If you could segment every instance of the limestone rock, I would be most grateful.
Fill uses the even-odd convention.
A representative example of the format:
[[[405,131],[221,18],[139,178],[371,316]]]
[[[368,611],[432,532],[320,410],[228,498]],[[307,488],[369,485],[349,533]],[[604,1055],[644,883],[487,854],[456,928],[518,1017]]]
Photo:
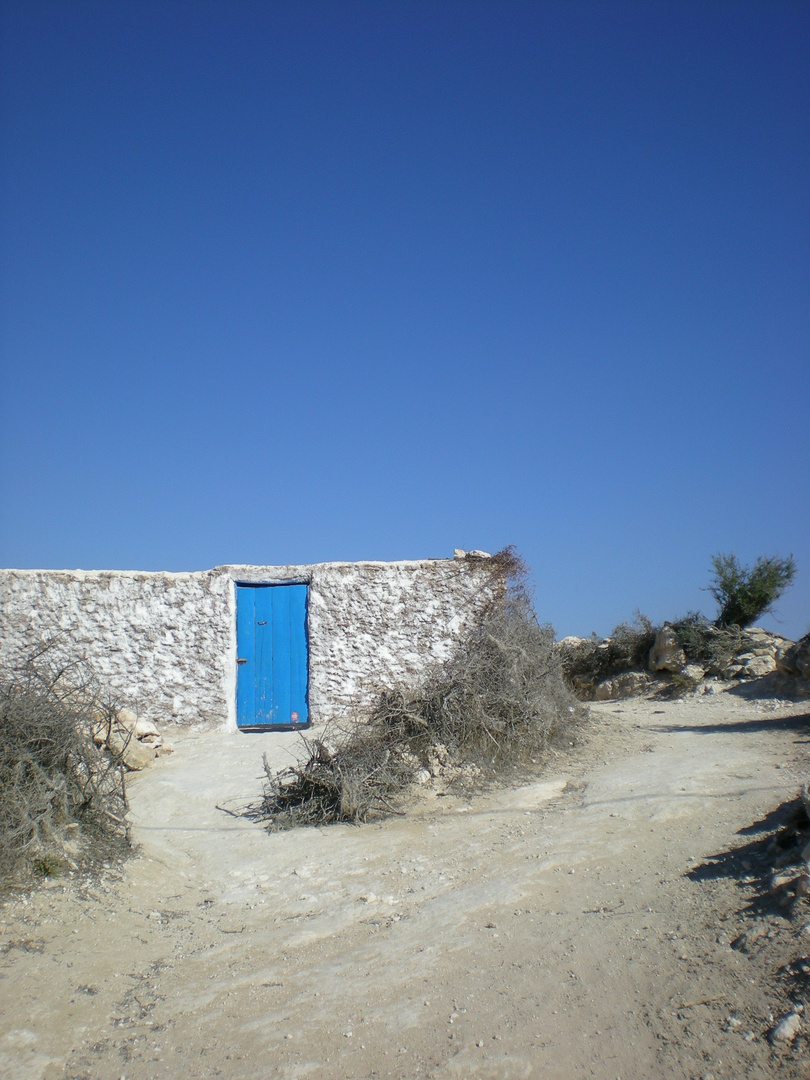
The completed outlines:
[[[798,877],[795,872],[789,870],[776,873],[771,875],[769,886],[772,893],[777,893],[785,889],[786,887],[794,885],[797,881]]]
[[[700,682],[704,677],[706,673],[706,669],[702,666],[694,663],[690,663],[685,666],[682,671],[682,674],[696,683]]]
[[[112,754],[121,760],[127,769],[131,771],[138,771],[151,765],[155,758],[155,750],[153,746],[141,742],[132,736],[128,737],[115,730],[109,736],[107,744]]]
[[[593,638],[586,638],[570,635],[554,643],[554,650],[566,666],[576,665],[581,663],[589,654],[593,653],[596,647],[596,643]]]
[[[810,679],[810,634],[807,634],[794,644],[787,644],[779,649],[776,658],[776,666],[780,672],[806,679]]]
[[[651,672],[664,671],[678,673],[686,666],[687,658],[678,638],[671,626],[665,624],[659,630],[649,656],[649,668]]]
[[[732,684],[720,679],[710,679],[703,684],[705,693],[709,695],[717,695],[722,693],[728,689]]]
[[[116,716],[116,726],[126,732],[131,734],[138,739],[159,738],[159,732],[157,728],[152,722],[141,719],[131,710],[124,708],[119,710]]]
[[[772,1043],[789,1043],[793,1041],[801,1028],[802,1024],[801,1017],[797,1012],[792,1012],[781,1019],[771,1032],[770,1037]]]
[[[160,734],[156,726],[149,721],[139,719],[132,731],[133,735],[140,740],[154,740],[160,738]]]
[[[758,678],[766,675],[776,670],[776,665],[775,660],[772,654],[754,656],[744,662],[741,674],[745,677],[749,677]]]
[[[116,714],[116,721],[118,725],[128,731],[131,731],[138,722],[138,716],[133,710],[126,708],[120,708]]]
[[[477,549],[475,549],[468,551],[456,548],[454,551],[454,560],[461,560],[465,559],[476,560],[490,559],[492,557],[490,553]]]
[[[575,650],[580,647],[593,644],[593,639],[580,637],[574,635],[570,635],[563,638],[557,643],[557,647],[562,651],[566,651]]]
[[[776,667],[779,672],[783,674],[791,675],[796,673],[793,661],[793,655],[794,645],[790,644],[782,647],[778,650],[775,659]]]
[[[94,721],[92,727],[92,735],[94,743],[98,746],[102,746],[106,743],[109,733],[109,724],[103,721]]]
[[[738,637],[734,642],[734,628],[726,632],[713,629],[710,632],[721,647],[718,656],[710,663],[709,672],[724,679],[746,679],[759,678],[771,674],[778,666],[777,656],[788,642],[781,635],[755,627],[737,631]],[[737,651],[725,655],[725,649],[729,644],[735,647]]]
[[[627,672],[597,684],[593,691],[594,700],[607,700],[624,698],[643,694],[649,690],[653,682],[649,675],[643,672]]]
[[[731,948],[743,953],[750,954],[757,951],[762,945],[763,939],[765,939],[768,931],[768,926],[764,920],[756,922],[746,931],[741,934],[731,942]]]
[[[786,646],[791,646],[793,642],[777,632],[768,631],[761,628],[753,627],[749,627],[743,632],[753,643],[754,652],[761,653],[764,651],[768,651],[774,654],[780,649]]]

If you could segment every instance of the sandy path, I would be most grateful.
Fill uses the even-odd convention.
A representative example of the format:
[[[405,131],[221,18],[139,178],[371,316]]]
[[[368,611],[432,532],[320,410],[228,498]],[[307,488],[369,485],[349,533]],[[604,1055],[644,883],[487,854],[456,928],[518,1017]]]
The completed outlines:
[[[91,887],[54,887],[5,908],[0,1075],[11,1080],[193,1078],[311,1077],[316,1080],[362,1077],[603,1079],[803,1076],[803,1039],[785,1054],[775,1055],[764,1036],[789,989],[776,976],[777,956],[795,955],[803,919],[785,910],[756,915],[770,949],[745,954],[729,946],[756,916],[745,908],[756,883],[706,872],[705,860],[745,841],[734,835],[795,793],[808,768],[807,708],[722,695],[678,703],[620,702],[595,707],[586,744],[519,789],[491,791],[469,803],[432,795],[404,817],[362,828],[340,827],[270,835],[215,809],[216,804],[256,795],[264,749],[280,764],[294,749],[296,736],[189,735],[176,740],[176,754],[135,778],[130,791],[141,857]]]

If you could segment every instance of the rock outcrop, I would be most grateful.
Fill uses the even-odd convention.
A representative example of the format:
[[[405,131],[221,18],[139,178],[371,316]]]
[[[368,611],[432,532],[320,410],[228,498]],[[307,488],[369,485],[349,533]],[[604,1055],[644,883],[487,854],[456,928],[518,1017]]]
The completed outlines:
[[[636,646],[628,643],[627,636],[606,639],[567,637],[555,644],[568,679],[580,700],[610,700],[654,692],[683,692],[691,688],[700,692],[781,673],[791,677],[788,693],[810,693],[810,633],[795,644],[779,634],[759,628],[719,630],[708,623],[699,621],[692,623],[665,624],[657,630],[646,664],[639,647],[645,641],[640,631]]]
[[[805,680],[810,680],[810,634],[807,634],[795,643],[786,642],[777,652],[775,656],[775,666],[781,673],[798,677]]]
[[[680,641],[675,632],[670,625],[666,624],[657,631],[654,644],[649,655],[649,668],[650,672],[666,671],[673,673],[681,672],[687,663],[687,658]]]
[[[778,633],[772,633],[759,628],[749,628],[744,631],[744,636],[747,640],[747,646],[732,658],[727,668],[727,678],[758,678],[776,671],[776,657],[779,651],[792,643]]]

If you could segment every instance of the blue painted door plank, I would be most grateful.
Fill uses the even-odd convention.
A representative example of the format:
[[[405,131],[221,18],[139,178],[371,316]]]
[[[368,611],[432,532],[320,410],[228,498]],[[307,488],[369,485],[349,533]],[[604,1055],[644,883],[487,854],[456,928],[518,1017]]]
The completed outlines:
[[[273,718],[276,723],[289,724],[292,710],[290,703],[290,612],[289,593],[294,586],[287,586],[272,590],[272,628],[274,649],[272,658]]]
[[[275,643],[272,614],[274,589],[268,587],[262,588],[256,587],[254,591],[256,597],[255,602],[255,654],[256,660],[255,683],[255,704],[254,723],[264,725],[274,723],[273,681],[272,677]]]
[[[237,667],[237,722],[239,726],[253,723],[255,710],[255,644],[254,640],[255,608],[255,596],[256,590],[237,586],[237,654],[238,660]]]
[[[291,587],[290,592],[291,634],[290,632],[291,663],[290,690],[292,717],[295,722],[308,723],[307,681],[308,669],[308,654],[306,633],[307,617],[306,605],[307,597],[307,586],[302,585]]]

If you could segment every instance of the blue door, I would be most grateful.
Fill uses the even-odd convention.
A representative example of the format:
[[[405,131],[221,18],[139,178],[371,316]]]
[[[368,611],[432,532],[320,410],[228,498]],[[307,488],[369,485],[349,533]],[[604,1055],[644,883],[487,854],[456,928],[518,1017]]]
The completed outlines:
[[[307,685],[308,655],[306,624],[307,586],[302,584],[286,585],[237,585],[237,722],[239,727],[254,730],[287,730],[308,725]]]

